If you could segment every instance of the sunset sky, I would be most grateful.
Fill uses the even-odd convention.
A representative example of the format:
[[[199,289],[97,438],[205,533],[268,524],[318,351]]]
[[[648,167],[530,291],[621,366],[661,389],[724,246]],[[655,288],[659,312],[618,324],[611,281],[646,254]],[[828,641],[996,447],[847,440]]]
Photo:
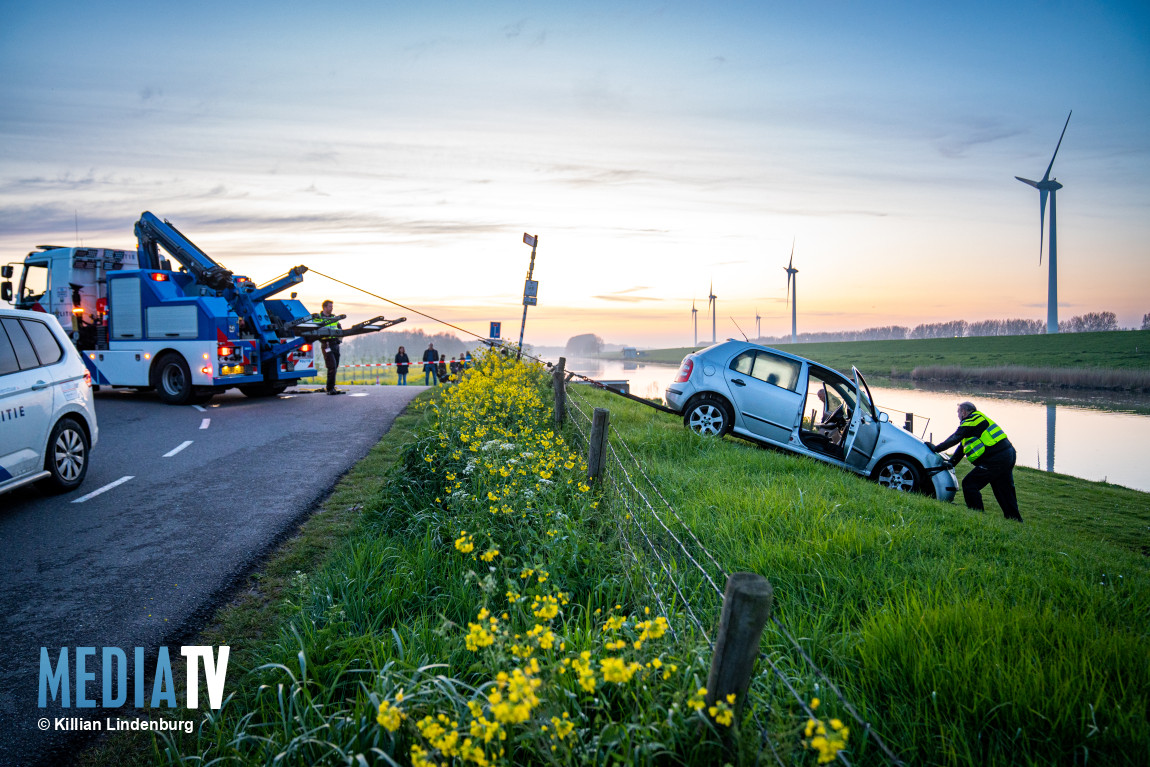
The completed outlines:
[[[1046,265],[1039,266],[1039,194],[1013,177],[1042,178],[1070,109],[1075,110],[1052,173],[1066,187],[1058,194],[1060,317],[1110,309],[1124,326],[1138,326],[1150,304],[1150,7],[1137,2],[665,2],[293,2],[0,2],[0,262],[16,262],[38,244],[134,247],[132,224],[145,209],[169,220],[226,267],[264,283],[300,263],[485,335],[489,319],[517,338],[529,249],[522,233],[538,234],[539,306],[529,310],[527,341],[557,345],[590,331],[610,342],[664,347],[692,343],[691,301],[699,307],[699,341],[709,341],[708,286],[718,295],[718,337],[753,334],[757,309],[765,336],[789,332],[784,268],[794,242],[800,332],[1009,317],[1046,318]],[[297,290],[313,311],[325,297],[354,318],[403,312],[312,274]],[[444,328],[410,315],[409,325],[437,333]]]

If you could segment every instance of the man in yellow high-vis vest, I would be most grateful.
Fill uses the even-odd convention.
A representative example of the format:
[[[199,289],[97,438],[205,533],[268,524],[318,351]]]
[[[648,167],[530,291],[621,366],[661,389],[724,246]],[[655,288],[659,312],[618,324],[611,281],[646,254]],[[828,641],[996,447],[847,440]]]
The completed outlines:
[[[955,433],[937,445],[927,443],[928,447],[939,453],[955,445],[959,446],[948,461],[955,466],[965,455],[975,467],[962,481],[964,501],[969,508],[980,511],[984,510],[981,489],[989,484],[996,500],[1002,509],[1005,518],[1021,522],[1013,479],[1013,470],[1016,460],[1016,452],[1005,433],[998,424],[977,409],[973,403],[967,401],[959,404],[957,408],[960,424]]]

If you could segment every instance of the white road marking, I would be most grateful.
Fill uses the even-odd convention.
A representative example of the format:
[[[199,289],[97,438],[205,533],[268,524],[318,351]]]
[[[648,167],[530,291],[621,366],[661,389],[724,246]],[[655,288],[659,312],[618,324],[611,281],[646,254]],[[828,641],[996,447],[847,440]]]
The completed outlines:
[[[134,476],[125,476],[81,497],[73,500],[72,503],[79,503],[84,502],[105,492],[134,478]]]
[[[349,396],[356,397],[363,397],[370,396],[366,393],[365,393],[359,392],[361,393],[353,393]]]
[[[210,423],[211,419],[209,418],[203,418],[201,424],[199,428],[202,430],[209,428]]]
[[[192,444],[193,444],[193,440],[187,440],[172,450],[162,456],[165,458],[168,458],[173,456],[180,452]]]
[[[195,409],[201,412],[206,412],[205,408],[203,406],[199,405],[192,405]]]

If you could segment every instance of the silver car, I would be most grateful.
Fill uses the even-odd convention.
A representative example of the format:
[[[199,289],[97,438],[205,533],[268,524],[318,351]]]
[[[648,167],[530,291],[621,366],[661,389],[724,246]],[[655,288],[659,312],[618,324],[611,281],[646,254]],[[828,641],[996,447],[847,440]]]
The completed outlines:
[[[852,367],[853,380],[811,360],[752,343],[730,340],[686,356],[665,395],[669,407],[682,414],[686,426],[700,435],[720,436],[729,433],[831,464],[872,479],[895,490],[924,493],[951,502],[957,490],[956,476],[943,459],[915,436],[891,423],[887,413],[878,411],[863,376]]]

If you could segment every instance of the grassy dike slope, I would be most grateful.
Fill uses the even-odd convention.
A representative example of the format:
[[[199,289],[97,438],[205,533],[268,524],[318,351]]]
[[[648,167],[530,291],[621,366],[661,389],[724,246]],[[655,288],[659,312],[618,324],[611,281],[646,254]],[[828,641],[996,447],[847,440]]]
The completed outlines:
[[[853,364],[866,374],[885,376],[894,373],[906,375],[916,367],[936,367],[991,368],[1007,366],[1042,368],[1076,368],[1096,370],[1150,370],[1150,331],[1119,331],[1113,332],[1020,336],[983,337],[787,344],[779,348],[848,372]],[[688,347],[645,351],[646,360],[677,364],[694,349]]]
[[[711,441],[691,436],[676,420],[595,391],[612,413],[612,422],[686,522],[728,570],[763,573],[774,585],[777,611],[796,636],[809,638],[808,651],[911,764],[1138,764],[1150,756],[1150,628],[1150,494],[1021,468],[1015,475],[1025,525],[1007,522],[991,498],[985,514],[923,498],[902,496],[808,459],[792,457],[735,440]],[[768,632],[766,646],[782,651],[786,646]]]

